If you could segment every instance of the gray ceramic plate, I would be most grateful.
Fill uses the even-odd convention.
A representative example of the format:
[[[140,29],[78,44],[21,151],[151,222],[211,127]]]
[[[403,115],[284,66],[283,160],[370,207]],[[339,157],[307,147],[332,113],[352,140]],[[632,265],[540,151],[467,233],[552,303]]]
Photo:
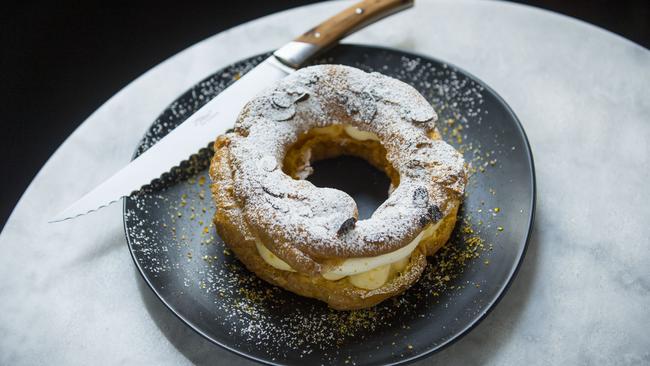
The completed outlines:
[[[244,268],[226,248],[211,224],[213,212],[206,167],[208,152],[203,153],[139,195],[125,200],[124,209],[125,232],[135,263],[147,283],[164,304],[185,323],[207,339],[238,354],[265,363],[290,364],[370,364],[405,363],[434,353],[468,332],[496,305],[512,281],[523,258],[532,226],[535,201],[535,182],[532,155],[524,132],[515,115],[497,94],[474,76],[438,60],[388,49],[347,45],[334,48],[318,62],[344,64],[389,75],[411,84],[430,100],[439,115],[439,127],[447,141],[462,151],[472,170],[460,218],[452,239],[440,253],[431,258],[421,280],[405,293],[368,310],[349,312],[335,312],[320,302],[301,297],[262,282]],[[358,202],[361,217],[367,217],[386,197],[389,182],[383,174],[357,158],[341,158],[318,163],[311,181],[317,185],[339,188],[349,193]],[[171,104],[153,124],[137,149],[136,155],[145,150],[242,74],[269,55],[260,55],[237,63],[217,72],[198,84]]]

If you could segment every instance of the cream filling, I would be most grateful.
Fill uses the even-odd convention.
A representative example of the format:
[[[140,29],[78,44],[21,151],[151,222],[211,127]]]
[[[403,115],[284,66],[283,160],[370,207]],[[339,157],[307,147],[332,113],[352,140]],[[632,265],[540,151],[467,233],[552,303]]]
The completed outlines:
[[[346,134],[350,137],[354,139],[359,141],[363,141],[370,140],[379,141],[379,137],[375,133],[361,130],[354,126],[346,124],[342,126]],[[316,128],[315,127],[312,131],[318,134],[333,135],[337,135],[336,128],[333,124],[332,126]]]
[[[255,241],[258,252],[265,262],[275,268],[281,270],[293,272],[296,272],[291,266],[278,257],[268,249],[264,246],[260,240],[256,238]]]
[[[404,270],[408,264],[408,261],[413,252],[422,241],[434,235],[442,220],[437,223],[430,225],[425,229],[411,242],[407,245],[399,249],[389,253],[371,257],[347,258],[337,265],[330,268],[321,274],[325,279],[335,281],[349,276],[350,282],[357,287],[371,290],[382,286],[394,274]],[[259,239],[256,239],[257,250],[264,261],[273,267],[280,270],[295,272],[292,267],[274,254],[263,245]]]
[[[432,235],[439,226],[440,222],[430,225],[424,230],[413,240],[407,245],[399,249],[392,252],[372,257],[368,257],[350,258],[345,260],[338,265],[331,268],[322,274],[325,279],[332,280],[337,280],[348,276],[352,276],[370,271],[382,266],[395,263],[409,257],[422,240]]]
[[[344,128],[345,132],[351,137],[356,140],[363,141],[368,140],[372,140],[379,141],[379,139],[377,135],[371,132],[364,131],[360,130],[356,127],[351,125],[345,125]]]
[[[325,279],[332,280],[337,280],[341,278],[366,272],[385,265],[393,263],[410,256],[420,242],[424,231],[423,231],[411,242],[407,245],[395,251],[381,255],[370,257],[349,258],[345,260],[340,264],[321,274]]]
[[[378,267],[369,271],[348,277],[349,282],[356,287],[362,288],[368,290],[372,290],[382,286],[392,277],[406,268],[409,262],[409,257],[408,257],[396,262]]]

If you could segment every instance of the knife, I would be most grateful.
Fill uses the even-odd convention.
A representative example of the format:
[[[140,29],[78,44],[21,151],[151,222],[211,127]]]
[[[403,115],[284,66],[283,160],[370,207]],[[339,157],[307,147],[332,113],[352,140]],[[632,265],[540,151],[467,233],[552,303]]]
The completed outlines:
[[[275,51],[270,57],[251,70],[207,103],[162,139],[103,183],[85,195],[53,218],[50,222],[56,222],[80,216],[106,206],[137,191],[195,154],[205,147],[219,135],[231,128],[244,105],[257,94],[299,68],[320,52],[334,45],[342,38],[378,20],[412,6],[415,0],[364,0],[344,10]]]

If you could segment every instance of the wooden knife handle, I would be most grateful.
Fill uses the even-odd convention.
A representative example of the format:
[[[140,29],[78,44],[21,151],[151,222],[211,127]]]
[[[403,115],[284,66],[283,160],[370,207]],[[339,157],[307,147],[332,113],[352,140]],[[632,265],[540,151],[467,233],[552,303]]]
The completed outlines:
[[[344,37],[372,23],[395,13],[413,6],[415,0],[363,0],[328,19],[322,23],[306,32],[274,53],[277,58],[284,63],[292,67],[299,67],[317,53],[331,46]]]
[[[366,26],[387,16],[412,6],[414,2],[413,0],[364,0],[348,8],[337,14],[295,39],[295,41],[303,42],[313,44],[323,48],[331,45],[342,38]]]

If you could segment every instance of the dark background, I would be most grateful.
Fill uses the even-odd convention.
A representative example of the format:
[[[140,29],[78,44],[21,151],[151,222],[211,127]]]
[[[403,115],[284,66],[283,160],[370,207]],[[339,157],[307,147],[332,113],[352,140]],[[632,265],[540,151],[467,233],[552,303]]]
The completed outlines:
[[[0,9],[0,40],[2,48],[0,59],[0,154],[3,172],[0,176],[0,229],[4,225],[15,204],[40,168],[68,135],[95,110],[121,88],[155,65],[198,41],[241,23],[275,12],[316,1],[247,1],[232,2],[175,2],[117,1],[108,3],[89,1],[51,1],[46,3],[24,2]],[[584,20],[619,34],[646,47],[650,48],[650,1],[576,0],[532,0],[519,2],[551,10]]]

